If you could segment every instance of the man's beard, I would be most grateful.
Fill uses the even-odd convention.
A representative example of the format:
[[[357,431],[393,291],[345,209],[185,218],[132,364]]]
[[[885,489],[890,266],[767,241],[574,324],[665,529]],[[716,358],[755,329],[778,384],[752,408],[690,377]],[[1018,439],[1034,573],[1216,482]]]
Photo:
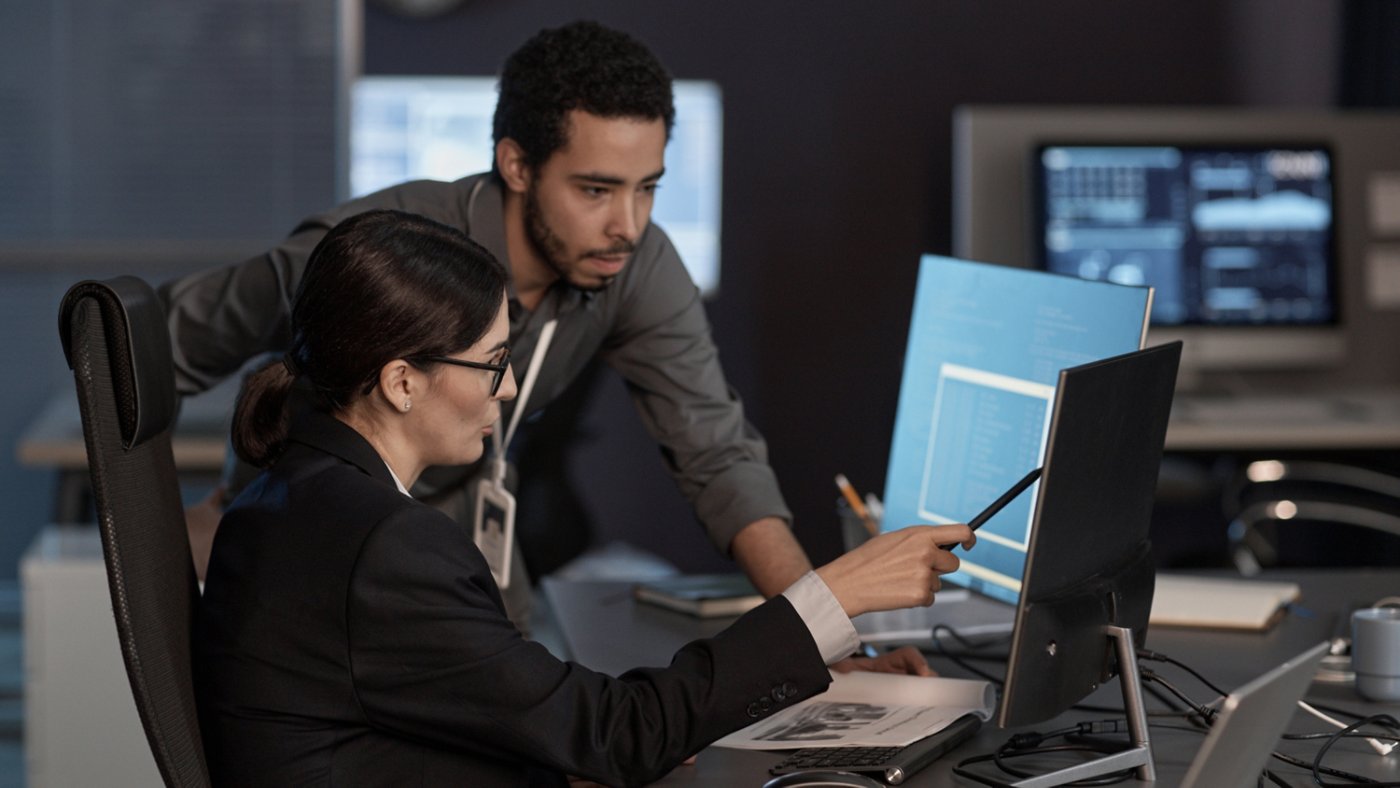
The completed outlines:
[[[568,285],[582,291],[595,292],[608,288],[617,276],[608,276],[595,283],[580,283],[571,276],[572,267],[566,259],[567,251],[565,243],[547,224],[540,208],[535,185],[531,184],[524,194],[524,216],[528,239],[537,254]],[[636,244],[623,241],[608,249],[588,251],[581,255],[579,259],[594,256],[606,256],[620,254],[633,254]]]

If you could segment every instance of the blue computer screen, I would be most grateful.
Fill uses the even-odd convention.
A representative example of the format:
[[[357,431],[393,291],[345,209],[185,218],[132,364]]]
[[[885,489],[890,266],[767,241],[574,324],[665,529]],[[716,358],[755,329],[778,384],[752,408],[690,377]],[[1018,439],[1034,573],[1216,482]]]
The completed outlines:
[[[883,531],[914,524],[966,522],[1042,461],[1056,385],[1062,369],[1140,349],[1145,333],[1152,290],[1083,280],[1036,271],[927,256],[921,262],[893,436],[884,502]],[[1038,484],[988,521],[978,533],[979,544],[962,557],[962,569],[945,579],[1012,603],[1018,598]]]
[[[1076,144],[1039,146],[1035,154],[1036,238],[1041,266],[1050,271],[1126,284],[1148,284],[1157,288],[1151,322],[1158,325],[1323,325],[1336,322],[1338,314],[1334,228],[1333,158],[1323,145],[1255,146],[1120,145]]]

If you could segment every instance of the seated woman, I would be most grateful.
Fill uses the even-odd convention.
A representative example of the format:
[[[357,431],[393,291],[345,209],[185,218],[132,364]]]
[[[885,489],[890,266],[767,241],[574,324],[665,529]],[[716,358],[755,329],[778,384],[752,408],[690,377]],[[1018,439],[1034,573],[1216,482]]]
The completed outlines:
[[[406,495],[424,467],[476,461],[505,401],[516,395],[507,352],[506,272],[488,253],[456,230],[404,213],[377,210],[348,219],[330,232],[312,254],[292,312],[292,350],[249,380],[235,414],[234,443],[240,456],[266,469],[231,506],[218,529],[197,624],[197,685],[204,740],[216,785],[517,785],[575,774],[613,785],[654,781],[714,739],[826,689],[827,664],[850,654],[857,643],[848,617],[871,610],[930,604],[941,573],[955,570],[959,560],[938,545],[974,541],[966,526],[916,527],[884,535],[808,575],[710,640],[688,644],[667,668],[638,669],[616,679],[557,659],[510,625],[486,562],[466,531],[444,514]],[[309,394],[310,408],[287,408],[292,386]]]

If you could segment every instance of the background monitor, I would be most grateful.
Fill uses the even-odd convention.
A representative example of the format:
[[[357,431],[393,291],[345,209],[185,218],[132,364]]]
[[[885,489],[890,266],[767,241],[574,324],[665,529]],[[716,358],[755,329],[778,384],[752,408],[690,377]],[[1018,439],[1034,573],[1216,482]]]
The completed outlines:
[[[453,180],[490,169],[493,161],[492,120],[496,103],[496,80],[490,77],[364,76],[353,85],[349,153],[351,198],[414,179]],[[656,196],[652,219],[666,231],[698,286],[707,296],[718,292],[722,161],[722,104],[720,87],[713,82],[678,80],[673,83],[676,120],[666,154],[666,172]]]
[[[1337,323],[1325,324],[1259,325],[1197,324],[1152,327],[1149,338],[1153,344],[1171,338],[1186,339],[1178,388],[1196,387],[1206,393],[1227,391],[1320,393],[1339,389],[1395,385],[1396,356],[1386,339],[1400,331],[1400,312],[1384,303],[1398,212],[1392,200],[1394,174],[1400,171],[1400,113],[1319,108],[1066,105],[966,105],[955,111],[953,143],[953,247],[955,256],[1016,267],[1036,267],[1036,151],[1045,144],[1158,147],[1163,146],[1256,149],[1262,145],[1282,150],[1324,148],[1330,155]]]
[[[1340,332],[1287,335],[1288,329],[1334,328],[1339,323],[1338,266],[1334,232],[1335,198],[1331,149],[1321,144],[1196,145],[1092,142],[1040,145],[1033,151],[1032,234],[1037,265],[1054,272],[1127,284],[1151,284],[1156,290],[1152,318],[1154,342],[1174,332],[1188,336],[1198,364],[1209,366],[1215,352],[1222,362],[1260,366],[1340,357]],[[1250,341],[1249,331],[1282,329],[1275,353],[1245,353],[1228,345],[1233,340]],[[1191,328],[1209,328],[1215,331],[1190,337]]]

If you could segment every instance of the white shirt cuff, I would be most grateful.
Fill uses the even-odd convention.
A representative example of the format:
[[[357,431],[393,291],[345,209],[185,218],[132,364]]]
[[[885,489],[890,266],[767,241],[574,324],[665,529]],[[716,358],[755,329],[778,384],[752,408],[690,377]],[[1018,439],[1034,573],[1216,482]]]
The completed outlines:
[[[830,664],[849,656],[859,648],[859,639],[856,630],[836,598],[824,581],[813,571],[809,571],[783,592],[809,630],[825,663]]]

